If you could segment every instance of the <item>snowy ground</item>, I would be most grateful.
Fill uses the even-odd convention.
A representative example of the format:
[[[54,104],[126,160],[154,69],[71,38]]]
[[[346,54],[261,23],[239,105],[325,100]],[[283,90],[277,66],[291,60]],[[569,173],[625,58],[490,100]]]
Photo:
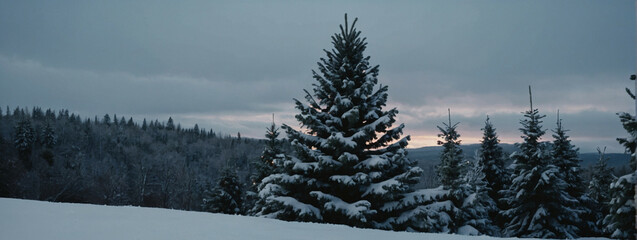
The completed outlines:
[[[463,239],[499,239],[485,236],[474,237],[440,234],[395,232],[354,228],[338,225],[303,223],[289,222],[260,218],[152,208],[104,206],[98,205],[58,203],[14,199],[0,198],[0,239],[41,239],[54,240],[58,239],[71,240],[100,239],[186,239],[193,240],[197,239],[250,240],[254,239],[265,240],[279,240],[288,239],[300,240],[309,239],[352,240],[389,239],[393,240],[426,239],[458,240]]]

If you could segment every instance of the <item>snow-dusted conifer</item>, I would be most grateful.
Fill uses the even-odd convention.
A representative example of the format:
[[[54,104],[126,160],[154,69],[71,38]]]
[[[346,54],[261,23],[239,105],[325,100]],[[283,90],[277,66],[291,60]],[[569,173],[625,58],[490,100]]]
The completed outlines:
[[[57,142],[57,136],[56,136],[54,131],[49,122],[47,121],[43,130],[42,129],[41,138],[41,144],[49,148],[53,147]]]
[[[15,128],[14,145],[15,147],[20,153],[23,157],[27,154],[31,152],[32,147],[35,140],[34,130],[31,125],[31,121],[26,117],[17,124]]]
[[[576,238],[578,229],[574,226],[563,222],[562,220],[577,216],[576,210],[566,208],[562,203],[576,201],[564,191],[567,187],[559,170],[553,163],[548,144],[540,141],[545,132],[540,124],[545,115],[540,115],[537,109],[533,108],[531,97],[530,111],[526,111],[524,115],[525,119],[520,122],[523,142],[515,145],[520,149],[510,156],[514,159],[512,181],[508,189],[504,191],[506,195],[503,199],[509,208],[501,212],[508,220],[504,232],[506,236],[545,238]],[[529,92],[531,96],[531,89],[529,85]]]
[[[595,235],[594,227],[595,227],[594,221],[582,217],[589,215],[593,210],[588,208],[592,204],[591,200],[585,193],[585,187],[584,182],[580,174],[580,160],[578,154],[579,149],[572,145],[568,135],[566,135],[567,130],[563,128],[562,121],[559,117],[559,109],[557,115],[557,126],[552,135],[554,139],[551,152],[553,160],[553,164],[558,167],[561,174],[566,185],[565,191],[575,200],[562,203],[569,208],[577,210],[577,215],[567,215],[562,217],[562,221],[567,224],[577,226],[579,230],[578,236],[588,236]]]
[[[466,162],[468,168],[463,177],[460,187],[460,191],[462,194],[462,205],[460,205],[461,217],[462,222],[459,227],[457,233],[467,235],[482,235],[499,236],[499,228],[495,226],[490,218],[489,213],[494,212],[497,207],[495,202],[488,194],[490,190],[488,184],[485,180],[485,175],[483,167],[480,163]]]
[[[110,118],[109,114],[105,114],[103,118],[102,122],[108,126],[110,126],[111,122],[111,118]]]
[[[406,158],[405,148],[410,137],[400,138],[404,125],[392,128],[398,110],[383,111],[387,98],[387,86],[377,87],[378,66],[370,66],[369,58],[363,55],[366,45],[365,40],[355,28],[356,19],[350,27],[346,19],[345,25],[340,27],[341,31],[332,37],[334,49],[326,52],[327,58],[322,58],[318,65],[319,72],[312,72],[316,81],[312,94],[306,90],[307,105],[296,99],[296,107],[301,112],[295,117],[301,124],[301,129],[297,130],[287,125],[283,125],[297,155],[280,161],[281,173],[273,174],[263,179],[259,196],[266,200],[266,205],[257,215],[296,221],[317,221],[362,227],[395,228],[407,228],[416,219],[403,215],[415,207],[413,197],[406,198],[413,190],[413,184],[417,183],[422,172],[415,162]]]
[[[277,139],[280,133],[273,119],[273,121],[270,127],[266,128],[266,145],[259,159],[253,162],[255,172],[250,177],[251,185],[247,193],[247,199],[248,205],[255,205],[253,206],[246,206],[251,209],[248,214],[253,215],[261,211],[265,205],[266,199],[258,198],[257,194],[261,189],[257,188],[260,186],[263,187],[265,186],[260,184],[264,178],[276,172],[277,161],[284,157],[282,154],[283,152],[280,146],[280,140]]]
[[[205,191],[202,207],[205,211],[216,213],[237,214],[241,214],[243,207],[243,187],[237,174],[236,169],[226,166],[222,171],[216,187],[215,187],[210,191]]]
[[[175,130],[175,125],[173,120],[172,117],[169,117],[169,118],[166,125],[166,130]]]
[[[634,116],[625,112],[618,115],[624,128],[630,135],[628,138],[617,138],[618,142],[626,148],[626,151],[631,153],[630,165],[632,172],[620,177],[610,185],[611,197],[609,204],[609,214],[605,217],[604,222],[606,226],[606,231],[610,233],[612,238],[629,239],[635,239],[636,229],[635,231],[636,216],[634,199],[635,193],[635,185],[637,181],[637,176],[635,176],[635,150],[637,146],[637,121]]]
[[[451,122],[450,111],[448,108],[449,114],[449,123],[443,123],[444,127],[437,126],[441,133],[437,136],[443,139],[437,141],[438,145],[444,146],[440,156],[441,163],[436,168],[440,181],[445,189],[451,189],[452,191],[457,189],[461,183],[461,177],[463,173],[463,150],[460,148],[461,140],[457,139],[461,136],[456,130],[458,123],[452,125]]]
[[[587,219],[594,221],[595,225],[591,229],[593,232],[603,236],[610,235],[608,232],[605,232],[605,227],[603,224],[603,219],[609,213],[610,191],[609,186],[617,179],[613,174],[613,168],[608,167],[607,162],[608,158],[605,155],[605,149],[603,151],[598,148],[599,158],[597,163],[592,167],[592,176],[588,188],[588,196],[592,201],[593,209],[597,210],[589,214]]]
[[[477,158],[479,165],[482,165],[482,170],[485,175],[485,179],[490,189],[488,194],[494,199],[498,199],[500,190],[504,189],[507,182],[507,174],[504,167],[505,157],[502,147],[499,145],[500,141],[497,136],[496,129],[490,121],[489,117],[487,117],[484,128],[482,128],[483,132],[483,136]]]
[[[491,208],[489,215],[491,220],[500,228],[504,226],[504,219],[500,216],[499,211],[505,208],[502,201],[497,201],[503,197],[500,191],[504,190],[510,178],[508,171],[506,171],[504,164],[505,158],[502,147],[498,145],[500,141],[497,136],[496,129],[490,121],[489,117],[487,117],[483,131],[483,136],[477,158],[477,164],[481,166],[483,172],[487,183],[489,197],[496,202],[495,208]]]

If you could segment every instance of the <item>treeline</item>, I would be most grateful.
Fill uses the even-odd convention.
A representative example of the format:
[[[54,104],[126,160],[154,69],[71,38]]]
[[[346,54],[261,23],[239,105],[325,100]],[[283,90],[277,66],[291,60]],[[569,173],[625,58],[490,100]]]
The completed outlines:
[[[66,110],[56,112],[51,110],[16,108],[11,112],[8,106],[5,111],[0,110],[0,196],[51,201],[158,207],[188,210],[201,210],[204,192],[212,188],[220,170],[227,165],[237,169],[241,176],[248,176],[252,170],[250,162],[259,157],[265,143],[260,140],[223,135],[210,130],[201,129],[196,125],[192,128],[184,128],[173,122],[172,117],[165,122],[143,120],[140,124],[132,119],[107,114],[101,117],[83,118]],[[242,177],[241,182],[250,180]]]

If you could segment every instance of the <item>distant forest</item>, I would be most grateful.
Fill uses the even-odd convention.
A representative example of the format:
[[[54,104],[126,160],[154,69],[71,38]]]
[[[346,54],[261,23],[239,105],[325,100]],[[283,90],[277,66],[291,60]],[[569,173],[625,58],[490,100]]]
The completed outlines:
[[[22,198],[51,201],[158,207],[199,211],[201,207],[204,192],[214,187],[219,172],[225,166],[236,168],[243,181],[247,183],[253,161],[258,159],[264,147],[264,141],[216,133],[212,130],[201,129],[196,125],[192,128],[183,128],[170,119],[166,122],[144,120],[141,124],[130,118],[107,114],[101,117],[83,118],[66,110],[56,112],[35,107],[31,109],[16,108],[11,112],[8,106],[5,111],[0,111],[0,197]]]
[[[0,197],[24,198],[50,201],[143,206],[199,211],[203,211],[202,204],[206,191],[214,188],[224,166],[228,166],[237,170],[242,186],[252,186],[250,176],[255,170],[252,163],[260,158],[265,146],[265,139],[242,138],[199,128],[197,124],[192,128],[184,128],[170,118],[165,122],[144,119],[141,124],[128,117],[106,114],[100,117],[83,118],[66,110],[56,111],[35,107],[31,109],[5,107],[4,111],[0,110]],[[440,185],[434,167],[440,163],[439,155],[443,147],[426,147],[417,149],[408,149],[409,157],[417,161],[419,166],[425,171],[417,188],[430,188]],[[625,175],[630,170],[625,167],[629,158],[629,154],[607,154],[610,163],[623,166],[615,169],[615,176]],[[590,180],[593,164],[598,158],[596,153],[585,153],[579,155],[584,160],[582,176],[586,181]],[[467,159],[471,159],[479,144],[459,146],[464,150]],[[502,144],[506,152],[510,153],[516,150],[513,145]],[[290,154],[291,146],[283,139],[283,148]],[[23,141],[21,147],[17,145],[16,140]]]

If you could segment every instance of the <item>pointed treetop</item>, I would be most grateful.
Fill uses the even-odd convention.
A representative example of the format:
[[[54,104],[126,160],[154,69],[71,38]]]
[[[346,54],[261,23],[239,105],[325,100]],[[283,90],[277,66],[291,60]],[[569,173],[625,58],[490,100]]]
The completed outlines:
[[[529,84],[529,91],[530,105],[531,111],[533,111],[532,98],[531,84],[530,86]]]
[[[451,125],[450,110],[450,108],[448,108],[448,109],[448,121],[450,127]]]
[[[341,30],[342,31],[344,36],[346,36],[350,33],[355,31],[354,28],[356,23],[358,19],[359,18],[355,18],[351,26],[349,26],[348,22],[347,13],[345,13],[344,17],[345,23],[345,27],[343,30],[343,25],[341,25],[339,26]]]

